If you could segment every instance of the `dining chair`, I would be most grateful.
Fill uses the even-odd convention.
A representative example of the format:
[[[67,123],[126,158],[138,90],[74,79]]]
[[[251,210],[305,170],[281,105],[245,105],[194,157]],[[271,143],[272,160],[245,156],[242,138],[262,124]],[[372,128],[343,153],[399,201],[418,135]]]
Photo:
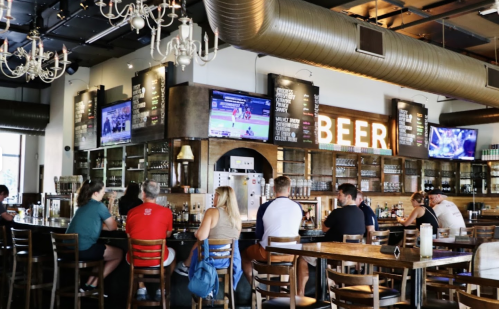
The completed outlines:
[[[367,244],[380,245],[387,245],[389,240],[390,232],[390,230],[386,230],[384,231],[369,231],[366,241]]]
[[[494,237],[495,226],[474,226],[474,237],[478,238],[491,239]]]
[[[465,236],[474,237],[474,227],[461,227],[460,229],[459,236]]]
[[[417,245],[417,239],[419,235],[419,231],[416,229],[405,229],[404,232],[404,234],[402,246],[404,248],[411,248]]]
[[[437,239],[445,238],[449,238],[450,236],[450,228],[438,228],[437,231]]]
[[[499,308],[499,300],[494,300],[489,298],[485,298],[466,293],[462,291],[458,291],[457,296],[458,294],[458,299],[459,303],[465,306],[469,307],[473,309],[495,309]]]
[[[343,243],[362,243],[363,237],[363,235],[359,234],[344,234],[343,237]],[[351,267],[355,267],[356,271],[359,271],[359,263],[355,262],[347,261],[341,261],[341,271],[344,272],[346,266],[346,273],[350,273],[351,269]]]

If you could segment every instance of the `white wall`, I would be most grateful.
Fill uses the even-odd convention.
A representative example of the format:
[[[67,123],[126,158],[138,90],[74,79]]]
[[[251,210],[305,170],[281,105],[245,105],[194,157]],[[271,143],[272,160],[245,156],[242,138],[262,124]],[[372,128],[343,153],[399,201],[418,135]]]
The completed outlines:
[[[37,158],[38,146],[38,136],[24,136],[23,141],[22,149],[21,174],[21,192],[26,193],[38,193],[38,162]]]
[[[232,46],[218,51],[217,59],[203,67],[194,65],[194,82],[266,94],[267,90],[267,73],[274,73],[313,81],[315,85],[320,87],[320,103],[322,104],[381,114],[389,115],[391,111],[391,99],[397,98],[425,104],[428,109],[430,122],[437,123],[440,113],[485,108],[483,105],[461,101],[437,102],[445,99],[445,97],[432,94],[345,73],[312,66],[268,56],[259,59],[255,53],[236,49]],[[490,143],[499,144],[499,136],[492,133],[499,128],[499,124],[488,124],[472,126],[479,129],[477,149],[487,148]],[[312,78],[310,73],[306,70],[312,71]]]

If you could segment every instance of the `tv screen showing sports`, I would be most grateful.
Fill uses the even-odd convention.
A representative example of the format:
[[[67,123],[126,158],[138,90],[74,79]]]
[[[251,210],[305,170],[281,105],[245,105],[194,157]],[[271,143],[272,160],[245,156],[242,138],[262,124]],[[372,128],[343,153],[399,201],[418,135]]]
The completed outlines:
[[[106,146],[131,142],[131,100],[119,103],[109,106],[103,107],[101,113],[101,146]]]
[[[269,98],[212,90],[211,95],[211,105],[209,123],[209,137],[221,137],[241,139],[251,139],[266,142],[269,138],[271,99]]]
[[[429,157],[432,158],[446,159],[467,160],[474,160],[477,140],[477,129],[450,128],[434,126],[430,126],[429,145]]]

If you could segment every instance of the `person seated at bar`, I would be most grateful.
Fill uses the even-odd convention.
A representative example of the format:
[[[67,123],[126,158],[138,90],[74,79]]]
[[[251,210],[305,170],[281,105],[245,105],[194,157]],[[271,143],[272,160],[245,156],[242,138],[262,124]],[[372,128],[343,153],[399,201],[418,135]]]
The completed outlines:
[[[234,256],[233,261],[233,289],[235,290],[242,275],[241,262],[241,255],[239,250],[238,241],[241,232],[242,224],[236,196],[234,190],[229,186],[222,186],[215,189],[214,202],[215,207],[208,209],[205,214],[198,230],[194,236],[200,241],[207,239],[235,239],[235,245],[233,249]],[[191,251],[187,260],[177,265],[176,272],[187,277],[187,274],[190,280],[194,275],[195,269],[198,259],[198,243],[196,242]],[[214,266],[218,269],[227,268],[230,261],[226,259],[213,259]],[[218,249],[225,247],[223,246],[217,246]]]
[[[461,227],[466,227],[462,214],[458,208],[455,204],[451,202],[446,200],[447,196],[443,194],[440,189],[434,189],[428,193],[430,205],[433,209],[435,214],[438,219],[439,223],[439,227],[444,228],[450,228],[450,236],[454,236],[459,235],[459,231]]]
[[[341,208],[334,209],[323,222],[322,227],[323,232],[325,232],[324,241],[330,241],[343,242],[343,235],[364,235],[366,228],[363,211],[357,207],[356,201],[357,197],[357,190],[355,186],[345,182],[338,187],[338,204]],[[300,256],[298,259],[298,277],[297,296],[304,296],[305,288],[309,277],[308,264],[316,267],[316,258],[304,256]]]
[[[0,215],[1,219],[0,222],[6,223],[4,222],[7,221],[12,221],[14,217],[8,213],[6,208],[3,204],[3,202],[9,195],[9,191],[6,185],[0,185]]]
[[[117,229],[117,224],[106,206],[101,201],[105,193],[105,187],[102,181],[86,180],[79,189],[77,200],[78,208],[67,229],[66,234],[74,233],[78,234],[79,258],[82,260],[99,260],[103,259],[105,262],[103,274],[105,278],[118,266],[123,257],[123,250],[109,245],[102,244],[97,242],[102,230],[107,230],[112,231]],[[99,283],[97,277],[90,276],[85,285],[81,285],[81,290],[84,291],[95,289]]]
[[[132,182],[127,187],[124,195],[120,198],[119,203],[119,211],[120,215],[127,215],[130,209],[131,209],[142,204],[143,204],[143,202],[138,196],[140,193],[140,187],[138,183]]]
[[[373,211],[371,207],[365,204],[363,200],[363,195],[361,191],[357,189],[357,193],[356,204],[362,211],[364,215],[364,219],[366,228],[366,230],[363,237],[367,237],[369,232],[372,231],[379,231],[379,227],[377,218]],[[369,239],[368,242],[369,244]]]
[[[416,226],[418,230],[422,223],[426,223],[431,224],[433,228],[433,234],[436,235],[439,225],[437,217],[433,209],[424,203],[424,193],[420,192],[414,192],[410,198],[412,206],[414,207],[411,213],[408,218],[403,218],[397,217],[397,222],[405,226],[411,225],[415,219],[416,221]]]
[[[276,198],[261,205],[258,210],[257,214],[256,229],[256,237],[260,242],[249,247],[242,253],[242,265],[245,276],[250,284],[252,279],[252,260],[266,262],[268,254],[265,249],[268,244],[268,236],[283,237],[291,237],[299,235],[299,230],[303,216],[302,206],[298,203],[288,198],[290,191],[291,179],[286,176],[280,176],[274,179],[274,189]],[[293,256],[283,255],[275,255],[271,257],[273,262],[289,262],[293,260]]]
[[[165,239],[171,236],[173,228],[173,217],[170,209],[156,204],[156,199],[160,192],[160,188],[159,184],[153,181],[147,180],[142,185],[142,197],[144,203],[132,209],[128,212],[126,224],[126,232],[130,238],[144,240],[152,240]],[[171,265],[170,272],[175,266],[175,259],[176,253],[174,249],[168,247],[164,254],[164,259],[163,266],[167,266]],[[134,260],[134,266],[139,267],[160,267],[155,260]],[[143,282],[139,282],[139,286],[137,292],[137,300],[148,300],[148,295],[147,290]],[[155,295],[155,301],[160,301],[161,296],[161,292],[158,288]],[[127,261],[129,264],[129,252],[127,255]],[[147,256],[147,254],[136,253],[142,255]]]

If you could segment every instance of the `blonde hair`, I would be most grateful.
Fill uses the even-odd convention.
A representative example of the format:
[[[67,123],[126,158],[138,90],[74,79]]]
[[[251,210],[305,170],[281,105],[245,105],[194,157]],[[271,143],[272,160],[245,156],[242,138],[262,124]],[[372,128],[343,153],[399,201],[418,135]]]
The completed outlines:
[[[241,230],[242,225],[236,196],[234,190],[229,186],[221,186],[216,189],[214,193],[218,194],[218,199],[216,207],[218,208],[226,206],[227,211],[231,225],[231,226],[235,227],[239,230]]]

